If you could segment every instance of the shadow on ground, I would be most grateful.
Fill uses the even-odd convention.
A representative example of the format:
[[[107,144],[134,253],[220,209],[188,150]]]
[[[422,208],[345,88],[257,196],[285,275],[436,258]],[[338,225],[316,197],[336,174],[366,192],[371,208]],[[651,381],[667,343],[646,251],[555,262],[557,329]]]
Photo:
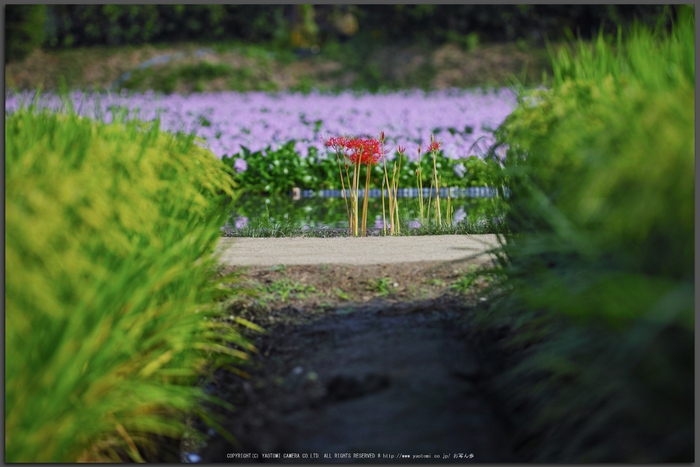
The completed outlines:
[[[207,387],[215,395],[242,407],[238,413],[223,413],[223,426],[241,443],[237,447],[215,433],[198,452],[202,462],[227,462],[229,453],[258,453],[260,461],[295,461],[283,455],[291,453],[317,455],[320,462],[381,461],[397,462],[399,456],[409,456],[412,461],[505,462],[517,460],[509,449],[509,436],[488,395],[487,375],[468,340],[463,318],[472,309],[454,296],[406,303],[374,301],[350,309],[338,308],[307,324],[284,324],[276,326],[269,335],[258,339],[259,358],[249,380],[223,371]],[[360,453],[381,456],[359,459],[352,456]],[[280,459],[262,457],[272,453],[280,454]],[[335,457],[345,454],[351,458]]]

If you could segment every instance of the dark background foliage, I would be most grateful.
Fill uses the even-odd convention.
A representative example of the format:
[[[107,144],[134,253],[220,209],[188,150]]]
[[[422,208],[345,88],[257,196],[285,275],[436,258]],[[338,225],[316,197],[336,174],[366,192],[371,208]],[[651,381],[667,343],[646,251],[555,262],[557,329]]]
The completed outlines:
[[[21,59],[38,46],[52,49],[96,45],[134,45],[149,42],[203,41],[226,40],[273,41],[294,45],[295,28],[309,31],[319,44],[333,40],[346,40],[351,36],[364,37],[376,42],[421,42],[435,44],[457,40],[468,35],[483,42],[496,42],[522,40],[541,44],[545,38],[561,39],[568,29],[587,39],[601,27],[613,32],[617,24],[632,22],[635,18],[645,23],[653,23],[664,9],[662,5],[351,5],[172,5],[6,5],[6,61]]]
[[[47,15],[46,10],[46,5],[7,5],[5,12],[5,37],[6,41],[5,60],[8,61],[22,59],[43,43],[45,38],[45,27]]]

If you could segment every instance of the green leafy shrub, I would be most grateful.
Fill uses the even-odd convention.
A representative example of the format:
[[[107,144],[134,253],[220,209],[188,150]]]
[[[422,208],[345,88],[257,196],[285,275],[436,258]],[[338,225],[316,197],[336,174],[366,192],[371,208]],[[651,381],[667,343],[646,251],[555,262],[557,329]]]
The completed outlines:
[[[132,120],[103,125],[71,114],[54,114],[29,107],[5,118],[6,235],[5,356],[6,458],[7,462],[67,462],[103,460],[154,460],[149,441],[158,435],[177,439],[183,431],[185,414],[194,413],[205,396],[194,384],[206,365],[242,364],[252,348],[233,327],[223,325],[216,302],[229,293],[212,274],[217,261],[212,255],[229,209],[233,187],[228,172],[212,153],[197,146],[193,138],[160,132],[157,123],[143,124]]]
[[[243,148],[242,155],[247,164],[247,169],[241,173],[234,172],[234,178],[239,185],[248,191],[258,193],[264,192],[273,193],[290,191],[294,186],[303,187],[312,182],[313,176],[306,173],[307,162],[294,151],[294,141],[291,141],[275,151],[270,150],[270,146],[265,150],[251,153],[247,148]],[[236,158],[224,157],[223,162],[232,168]]]

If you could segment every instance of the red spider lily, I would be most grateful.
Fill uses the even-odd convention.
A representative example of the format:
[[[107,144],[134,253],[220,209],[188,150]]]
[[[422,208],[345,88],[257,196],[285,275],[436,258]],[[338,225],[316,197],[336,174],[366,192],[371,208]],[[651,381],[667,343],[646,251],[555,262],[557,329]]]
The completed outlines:
[[[356,138],[358,139],[345,140],[345,149],[352,152],[348,156],[353,164],[363,164],[367,165],[372,164],[376,164],[380,157],[381,152],[380,149],[380,142],[374,139],[366,139]]]
[[[357,164],[358,160],[361,156],[363,147],[362,140],[358,139],[352,139],[347,141],[346,141],[344,146],[346,150],[346,155],[350,160],[352,164]]]
[[[443,143],[441,142],[437,142],[433,141],[426,151],[427,152],[435,151],[439,151]]]
[[[363,153],[363,162],[367,165],[372,164],[376,164],[379,159],[381,154],[380,147],[380,142],[371,138],[370,140],[366,140],[366,145],[365,150]]]
[[[337,147],[335,148],[344,147],[346,144],[347,140],[345,137],[341,136],[339,137],[332,137],[329,139],[324,141],[326,147]]]
[[[365,194],[369,188],[372,173],[371,166],[379,162],[385,154],[385,135],[382,130],[378,138],[379,139],[345,136],[322,139],[326,147],[334,147],[338,158],[338,167],[345,200],[349,226],[353,236],[360,236],[359,198],[358,193],[361,174],[361,165],[365,164],[367,168],[365,172]],[[394,175],[389,192],[390,204],[390,214],[392,221],[391,233],[395,233],[393,221],[395,214],[398,224],[398,207],[395,201],[398,179],[394,180],[397,174],[396,167],[394,167]],[[366,237],[366,225],[369,197],[365,196],[362,208],[361,227],[362,235]],[[384,157],[385,172],[383,186],[388,185],[388,176],[386,172],[386,161]],[[347,178],[347,185],[350,192],[349,197],[345,197],[345,178]],[[350,174],[348,171],[349,163],[354,166]],[[400,173],[401,158],[399,158],[398,171]],[[344,176],[341,166],[344,162],[345,168]],[[406,148],[399,148],[400,154],[404,152]],[[396,230],[398,234],[398,225]]]
[[[407,149],[401,146],[398,146],[397,151],[398,154],[403,155],[405,152],[406,150]]]
[[[338,137],[332,137],[328,139],[322,138],[322,140],[324,143],[325,147],[333,147],[338,155],[340,156],[341,149],[346,147],[348,142],[351,140],[344,136],[340,136]],[[347,160],[344,165],[348,169],[347,157],[344,155],[343,159]]]

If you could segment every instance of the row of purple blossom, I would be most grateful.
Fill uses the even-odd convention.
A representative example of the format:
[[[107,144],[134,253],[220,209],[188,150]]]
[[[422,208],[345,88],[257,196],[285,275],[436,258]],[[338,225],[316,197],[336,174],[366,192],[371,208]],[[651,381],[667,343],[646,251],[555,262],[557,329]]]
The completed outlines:
[[[127,112],[129,117],[149,121],[159,117],[163,130],[192,132],[206,140],[209,149],[219,157],[240,155],[244,146],[252,152],[277,149],[290,141],[295,141],[295,151],[305,158],[313,147],[322,155],[328,153],[322,138],[336,135],[375,136],[384,130],[390,148],[406,147],[409,159],[417,158],[417,147],[430,141],[430,135],[437,130],[444,154],[453,159],[483,154],[493,142],[491,129],[498,127],[516,106],[515,95],[508,89],[477,91],[455,89],[429,92],[417,90],[380,94],[346,92],[334,95],[315,92],[308,94],[293,93],[233,92],[178,94],[165,95],[148,92],[141,94],[98,94],[73,91],[69,97],[79,115],[111,122],[118,107]],[[35,92],[16,93],[8,91],[6,98],[6,113],[10,114],[24,103],[31,103]],[[60,95],[46,92],[39,97],[37,105],[59,111],[65,107]],[[245,160],[239,159],[236,168],[240,171],[246,168]],[[393,150],[386,155],[391,160],[394,156]]]

